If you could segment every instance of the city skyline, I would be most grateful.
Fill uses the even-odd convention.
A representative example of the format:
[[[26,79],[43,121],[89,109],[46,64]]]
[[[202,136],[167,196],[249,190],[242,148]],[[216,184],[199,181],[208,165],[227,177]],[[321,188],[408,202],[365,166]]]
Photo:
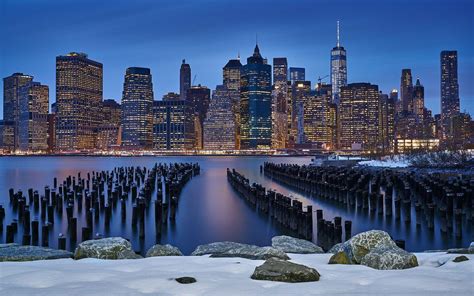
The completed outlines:
[[[193,34],[186,33],[173,36],[168,33],[154,37],[150,35],[153,29],[131,35],[121,22],[108,19],[104,6],[99,6],[96,13],[85,13],[88,22],[79,20],[70,14],[71,23],[83,29],[74,34],[58,35],[54,25],[69,14],[52,16],[49,27],[39,27],[30,38],[33,42],[41,36],[46,39],[24,49],[15,31],[26,25],[33,25],[49,14],[46,10],[54,7],[54,0],[43,4],[44,15],[23,19],[21,24],[11,18],[19,8],[27,16],[39,5],[31,2],[17,3],[6,1],[1,4],[5,44],[16,44],[7,48],[2,47],[1,76],[6,77],[15,72],[21,72],[34,76],[35,80],[55,89],[54,57],[73,51],[86,52],[90,58],[104,64],[104,99],[112,98],[120,102],[123,82],[123,73],[127,67],[139,66],[150,68],[152,72],[155,98],[160,99],[166,93],[179,90],[179,68],[183,58],[190,64],[195,81],[212,89],[221,83],[221,69],[229,59],[236,57],[239,52],[242,59],[250,55],[255,42],[254,37],[258,32],[258,43],[269,62],[275,57],[287,57],[289,67],[306,67],[306,80],[311,80],[313,89],[319,76],[323,77],[330,73],[330,51],[336,44],[336,20],[341,22],[341,43],[347,51],[348,83],[367,82],[379,85],[380,90],[387,94],[393,88],[399,89],[401,69],[408,68],[412,70],[413,80],[420,79],[425,88],[425,105],[436,114],[440,112],[440,76],[439,55],[442,50],[457,50],[459,62],[459,86],[461,111],[474,112],[474,89],[468,82],[474,78],[473,66],[474,61],[472,41],[472,18],[468,15],[473,5],[467,1],[455,1],[446,8],[442,1],[435,1],[428,6],[419,0],[412,4],[407,1],[397,1],[412,10],[423,9],[423,15],[414,19],[410,31],[405,31],[407,24],[396,22],[397,26],[384,21],[385,34],[381,34],[380,29],[373,27],[380,15],[361,22],[360,16],[370,15],[371,11],[378,8],[392,9],[394,17],[400,8],[393,3],[378,4],[372,1],[364,1],[358,8],[360,15],[356,18],[342,5],[338,11],[332,15],[317,14],[318,18],[310,19],[306,17],[316,10],[306,1],[298,1],[301,5],[297,11],[303,17],[294,24],[288,25],[288,30],[295,26],[301,28],[289,35],[285,31],[285,42],[279,41],[276,32],[280,25],[271,28],[277,20],[267,17],[265,24],[249,11],[245,20],[229,23],[229,28],[223,27],[206,32],[210,25],[208,21],[200,20],[203,29],[193,26]],[[142,1],[136,5],[126,5],[120,2],[112,9],[119,20],[134,20],[152,13],[160,14],[150,2]],[[165,12],[181,11],[176,16],[190,17],[189,22],[195,20],[189,11],[203,9],[182,2],[181,5],[167,5]],[[256,8],[268,8],[267,14],[275,13],[275,18],[285,11],[283,2],[277,9],[264,0],[254,4]],[[217,3],[209,10],[219,23],[223,18],[219,13],[225,11],[222,3]],[[93,40],[113,29],[125,29],[117,36],[105,37],[94,46]],[[92,29],[101,20],[109,24],[96,29],[96,34],[85,40],[84,32]],[[332,6],[323,0],[318,7],[322,9]],[[233,14],[243,12],[243,7],[235,7]],[[374,42],[358,42],[366,39],[369,33]],[[225,35],[228,30],[236,31],[231,38]],[[403,37],[408,45],[404,47],[398,41]],[[57,100],[51,91],[50,104]],[[122,42],[117,43],[122,33],[126,35]],[[153,49],[161,54],[149,54]],[[180,27],[171,31],[179,31],[184,29]],[[190,46],[178,46],[183,42]],[[438,20],[427,24],[427,20]],[[439,40],[435,35],[444,37]],[[11,22],[18,26],[9,26]],[[69,35],[78,35],[74,39]]]

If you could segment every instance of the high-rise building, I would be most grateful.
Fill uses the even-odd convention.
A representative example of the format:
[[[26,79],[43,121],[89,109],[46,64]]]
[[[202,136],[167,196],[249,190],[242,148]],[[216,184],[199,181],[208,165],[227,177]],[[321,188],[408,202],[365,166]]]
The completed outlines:
[[[57,105],[56,122],[56,148],[61,151],[81,150],[94,149],[97,133],[97,128],[102,121],[100,109],[102,108],[103,86],[103,64],[89,59],[85,53],[73,53],[56,57],[56,101]]]
[[[311,91],[311,81],[295,81],[292,85],[293,122],[292,127],[297,130],[292,133],[296,135],[295,140],[295,144],[304,144],[307,140],[306,133],[312,133],[313,127],[308,124],[305,124],[305,115],[310,109],[306,110],[306,108],[310,99]]]
[[[379,95],[378,86],[367,83],[353,83],[346,86],[341,87],[340,106],[340,148],[345,149],[362,149],[366,151],[374,151],[377,147],[379,128]]]
[[[305,68],[299,67],[290,67],[289,70],[290,74],[289,75],[289,79],[291,82],[291,84],[294,84],[296,80],[297,81],[305,81]]]
[[[422,86],[418,77],[415,84],[415,85],[413,89],[413,112],[421,119],[423,119],[424,111],[425,107],[424,106],[424,89],[423,84]]]
[[[187,93],[189,88],[190,89],[191,87],[191,70],[190,65],[186,63],[184,59],[183,58],[182,63],[180,69],[180,99],[186,99]]]
[[[449,119],[453,116],[457,115],[460,111],[459,85],[458,82],[458,74],[457,51],[442,51],[440,55],[441,69],[441,118],[443,127],[443,131],[442,133],[443,139],[447,138],[449,133]]]
[[[411,69],[402,69],[401,79],[400,90],[400,97],[402,109],[401,111],[413,112],[413,87]]]
[[[234,116],[232,108],[234,102],[234,98],[239,95],[239,92],[235,90],[228,90],[224,85],[218,85],[213,92],[209,107],[203,128],[204,136],[203,145],[206,150],[235,150],[235,127]]]
[[[153,148],[159,150],[191,150],[195,148],[194,108],[193,107],[188,100],[173,100],[154,101],[153,104],[153,136]]]
[[[14,123],[15,122],[11,121],[0,120],[0,150],[5,153],[11,153],[15,151],[14,146]]]
[[[288,125],[287,121],[288,113],[288,74],[288,66],[286,58],[273,58],[273,79],[272,102],[272,147],[276,149],[286,148],[288,133]]]
[[[97,142],[96,147],[101,150],[107,150],[115,148],[121,146],[121,105],[112,99],[108,99],[103,101],[102,114],[102,122],[98,128]]]
[[[337,42],[335,47],[331,51],[331,79],[333,102],[339,105],[341,87],[347,85],[347,55],[346,51],[344,47],[340,45],[339,22],[337,20]]]
[[[132,150],[139,149],[152,149],[153,145],[153,104],[154,98],[153,93],[152,76],[149,68],[131,67],[126,70],[124,82],[122,102],[122,135],[121,144],[123,148]]]
[[[172,92],[168,92],[167,94],[163,95],[163,96],[162,100],[167,101],[173,100],[177,100],[181,99],[179,94]]]
[[[233,99],[232,111],[234,115],[234,125],[235,129],[234,133],[235,137],[235,149],[240,149],[240,80],[242,65],[239,58],[237,59],[233,59],[229,60],[227,64],[223,68],[223,85],[230,91],[236,95]]]
[[[314,94],[309,96],[304,107],[304,131],[306,142],[317,146],[318,148],[331,149],[335,148],[335,138],[334,134],[336,131],[336,123],[333,109],[335,104],[332,103],[332,87],[331,85],[319,83]]]
[[[379,142],[381,146],[381,152],[386,153],[393,152],[393,148],[395,133],[394,129],[395,127],[396,103],[396,99],[392,95],[390,96],[381,93],[380,95],[379,116]]]
[[[19,95],[20,89],[24,86],[28,84],[33,80],[33,76],[22,74],[24,73],[15,73],[10,76],[3,78],[3,83],[4,87],[3,94],[3,119],[6,124],[6,135],[8,139],[4,140],[5,145],[9,146],[8,151],[14,152],[19,146],[19,126],[20,106]],[[13,128],[13,143],[7,145],[10,141],[10,132]]]
[[[267,149],[271,147],[271,131],[272,127],[271,118],[271,93],[272,89],[271,78],[271,66],[266,64],[260,53],[258,45],[256,45],[252,56],[247,59],[247,64],[242,67],[241,80],[241,112],[240,123],[241,127],[240,132],[240,145],[241,149]]]
[[[188,90],[187,95],[187,99],[191,105],[194,109],[194,121],[196,145],[196,149],[203,149],[203,124],[207,114],[210,102],[210,89],[205,86],[201,86],[200,84],[197,86],[193,86]]]
[[[25,152],[46,152],[48,149],[48,124],[49,102],[49,89],[47,85],[42,85],[38,82],[31,82],[20,88],[19,97],[20,104],[19,125],[19,150]]]

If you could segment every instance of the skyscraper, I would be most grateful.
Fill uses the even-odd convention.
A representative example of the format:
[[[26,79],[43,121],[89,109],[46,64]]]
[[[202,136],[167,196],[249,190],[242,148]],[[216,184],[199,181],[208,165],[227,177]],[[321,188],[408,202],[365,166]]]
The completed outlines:
[[[400,88],[400,97],[402,109],[401,111],[413,112],[413,86],[411,69],[402,69]]]
[[[19,126],[20,106],[19,93],[21,88],[29,83],[33,80],[33,76],[22,74],[24,73],[15,73],[10,76],[3,78],[3,83],[4,87],[3,94],[3,118],[5,125],[5,131],[9,131],[5,134],[9,139],[4,139],[5,146],[9,146],[8,150],[13,152],[18,149],[19,143]],[[13,136],[10,140],[11,131],[13,132]],[[12,139],[13,143],[7,145]]]
[[[184,59],[183,58],[182,63],[182,64],[180,68],[180,99],[186,99],[187,92],[188,90],[191,86],[191,70],[190,65],[186,63]]]
[[[206,118],[203,127],[204,136],[203,145],[205,150],[235,150],[235,128],[234,115],[232,111],[233,101],[238,92],[235,90],[228,90],[224,85],[218,85],[213,92]]]
[[[235,95],[233,99],[232,111],[234,116],[234,124],[235,132],[234,130],[235,140],[235,149],[240,149],[240,80],[242,65],[239,58],[237,59],[233,59],[229,60],[227,64],[223,68],[223,84],[231,93]]]
[[[258,45],[256,44],[253,55],[247,58],[247,64],[242,67],[241,82],[241,116],[240,145],[241,149],[268,149],[271,145],[271,130],[272,126],[271,119],[271,66],[265,63],[260,53]]]
[[[108,150],[117,147],[121,144],[121,105],[112,99],[108,99],[103,101],[102,114],[102,123],[98,126],[98,131],[96,147],[101,150]]]
[[[42,85],[38,82],[31,82],[20,88],[19,100],[20,102],[19,127],[19,150],[25,152],[46,152],[48,149],[48,123],[49,101],[49,89],[47,85]]]
[[[341,87],[347,85],[347,61],[346,50],[340,45],[339,22],[337,20],[337,41],[336,46],[331,51],[331,79],[333,102],[339,104],[340,93]]]
[[[332,86],[330,85],[319,83],[314,94],[311,94],[306,101],[304,109],[304,132],[307,143],[316,144],[320,147],[329,148],[335,148],[335,143],[333,137],[333,133],[335,133],[335,125],[334,118],[332,115],[333,108],[331,91],[332,93]]]
[[[288,133],[288,125],[287,121],[288,111],[288,66],[286,58],[273,58],[273,79],[272,104],[272,147],[276,149],[286,148]]]
[[[310,110],[306,108],[308,106],[311,99],[311,81],[295,81],[292,85],[292,98],[293,122],[292,127],[296,129],[293,133],[296,137],[295,138],[295,144],[303,144],[307,142],[307,137],[306,133],[310,132],[311,133],[313,132],[313,128],[309,124],[305,124],[305,115]]]
[[[290,67],[290,73],[289,78],[291,82],[291,84],[295,83],[295,81],[305,81],[305,68],[299,67]]]
[[[102,121],[100,110],[102,106],[103,88],[103,66],[101,63],[88,59],[87,54],[73,52],[63,56],[56,57],[56,101],[57,105],[56,128],[56,148],[61,151],[82,150],[95,148],[95,142],[97,134],[97,128]]]
[[[443,129],[443,138],[447,137],[449,129],[449,119],[453,116],[458,114],[460,110],[459,88],[458,81],[457,51],[442,51],[440,56],[441,68],[441,117]]]
[[[379,95],[378,86],[367,83],[353,83],[346,86],[341,87],[340,102],[340,129],[341,127],[340,144],[342,149],[362,149],[368,151],[372,151],[376,149],[379,135]]]
[[[152,76],[149,68],[131,67],[126,70],[124,82],[122,102],[122,147],[126,149],[152,149],[153,145],[153,102],[154,98],[153,93]]]
[[[189,88],[187,94],[187,99],[194,110],[194,121],[196,145],[196,149],[203,149],[203,124],[207,114],[210,102],[210,89],[205,86],[199,85]]]
[[[419,79],[418,77],[415,84],[415,85],[413,89],[413,112],[421,119],[423,119],[424,111],[424,88]]]

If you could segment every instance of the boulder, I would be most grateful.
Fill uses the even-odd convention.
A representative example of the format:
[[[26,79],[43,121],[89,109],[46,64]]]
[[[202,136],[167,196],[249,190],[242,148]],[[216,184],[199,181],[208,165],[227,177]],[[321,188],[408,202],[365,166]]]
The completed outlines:
[[[103,259],[134,259],[143,258],[139,255],[135,254],[129,241],[123,238],[119,237],[110,237],[101,239],[85,241],[81,243],[76,247],[74,255],[74,259],[92,258]]]
[[[195,251],[193,251],[191,255],[197,256],[209,254],[213,257],[239,257],[256,260],[265,260],[269,258],[274,257],[285,260],[291,259],[282,251],[271,247],[259,247],[254,245],[250,245],[232,242],[217,242],[212,244],[202,245],[198,246]]]
[[[189,284],[197,282],[195,281],[197,280],[193,277],[178,277],[180,278],[175,278],[176,281],[181,284]]]
[[[465,261],[467,261],[470,259],[463,255],[461,256],[457,256],[457,257],[453,259],[453,262],[457,263]]]
[[[406,251],[396,246],[380,245],[370,250],[368,254],[361,258],[360,264],[377,269],[382,270],[405,269],[414,267],[418,266],[417,257],[413,254]]]
[[[276,236],[272,238],[272,247],[280,250],[286,253],[308,254],[315,253],[324,253],[322,248],[309,241],[288,236],[282,235],[284,236]]]
[[[329,260],[328,264],[351,264],[351,262],[349,258],[345,252],[341,251],[333,255]]]
[[[332,253],[335,254],[339,252],[343,251],[343,243],[339,243],[333,246],[329,249],[328,253]]]
[[[383,246],[390,247],[397,247],[395,242],[390,238],[389,234],[383,231],[377,230],[370,230],[356,235],[344,243],[339,247],[334,246],[332,249],[343,251],[347,254],[353,264],[360,264],[362,258],[375,248]]]
[[[298,282],[305,282],[318,281],[321,275],[314,269],[306,266],[275,258],[270,258],[261,265],[256,267],[254,272],[251,277],[252,279],[257,280],[265,280],[285,282],[295,283]]]
[[[24,261],[47,260],[52,259],[73,258],[73,253],[63,250],[59,250],[36,246],[24,246],[13,243],[8,244],[0,244],[0,262],[5,261]]]
[[[169,244],[164,245],[156,244],[147,251],[146,256],[147,257],[168,256],[183,256],[182,252],[176,247]]]

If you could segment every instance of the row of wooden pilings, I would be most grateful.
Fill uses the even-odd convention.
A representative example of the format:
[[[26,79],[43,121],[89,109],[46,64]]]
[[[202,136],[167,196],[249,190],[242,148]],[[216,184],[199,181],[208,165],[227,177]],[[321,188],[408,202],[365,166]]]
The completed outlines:
[[[105,230],[109,230],[111,221],[118,221],[112,217],[114,213],[120,213],[120,220],[122,224],[127,223],[127,207],[131,206],[131,215],[129,219],[134,230],[138,227],[139,238],[144,238],[147,232],[145,228],[145,219],[148,212],[147,208],[154,207],[155,225],[155,233],[157,238],[161,232],[162,224],[166,224],[168,220],[174,221],[178,204],[179,196],[184,185],[195,175],[200,174],[200,168],[198,164],[185,163],[161,164],[155,164],[150,170],[145,167],[117,167],[110,171],[90,172],[83,178],[79,172],[76,176],[68,175],[63,182],[58,184],[58,179],[54,177],[52,189],[47,185],[41,194],[32,188],[28,189],[26,196],[21,190],[9,189],[9,198],[12,215],[16,215],[6,227],[5,243],[11,243],[15,242],[15,236],[20,236],[20,229],[22,234],[21,240],[16,240],[24,245],[36,245],[49,246],[49,233],[54,223],[61,222],[64,210],[66,213],[68,226],[66,234],[59,233],[57,247],[61,249],[66,249],[66,237],[70,239],[70,248],[73,249],[78,239],[78,230],[80,231],[82,241],[95,238],[101,238],[102,234],[98,233],[94,236],[94,226],[98,225],[103,220]],[[3,232],[3,226],[6,214],[4,206],[0,206],[0,233]],[[120,211],[115,209],[120,205]],[[78,229],[78,225],[84,226]]]
[[[254,183],[251,186],[248,179],[234,169],[227,169],[227,178],[232,187],[237,191],[239,195],[258,211],[269,216],[280,225],[284,228],[304,239],[313,240],[313,209],[311,205],[306,206],[306,211],[303,210],[303,204],[299,201],[272,190],[268,190],[260,184]],[[335,217],[334,222],[323,220],[323,210],[319,209],[315,211],[318,219],[318,226],[321,230],[318,234],[318,243],[327,249],[334,244],[342,241],[342,221],[341,217]],[[352,221],[345,221],[345,228],[346,236],[350,237]]]
[[[439,215],[440,221],[440,232],[445,233],[454,232],[456,238],[461,239],[463,220],[472,222],[474,217],[474,199],[473,190],[474,180],[472,175],[463,175],[447,176],[436,173],[428,173],[409,170],[375,169],[352,167],[328,167],[304,166],[285,164],[277,164],[266,162],[263,167],[263,171],[267,176],[318,198],[327,199],[353,208],[357,207],[382,216],[390,217],[395,216],[395,220],[404,222],[408,224],[412,222],[412,205],[415,210],[415,222],[419,227],[422,223],[426,223],[428,229],[434,230],[435,224],[435,214]]]

